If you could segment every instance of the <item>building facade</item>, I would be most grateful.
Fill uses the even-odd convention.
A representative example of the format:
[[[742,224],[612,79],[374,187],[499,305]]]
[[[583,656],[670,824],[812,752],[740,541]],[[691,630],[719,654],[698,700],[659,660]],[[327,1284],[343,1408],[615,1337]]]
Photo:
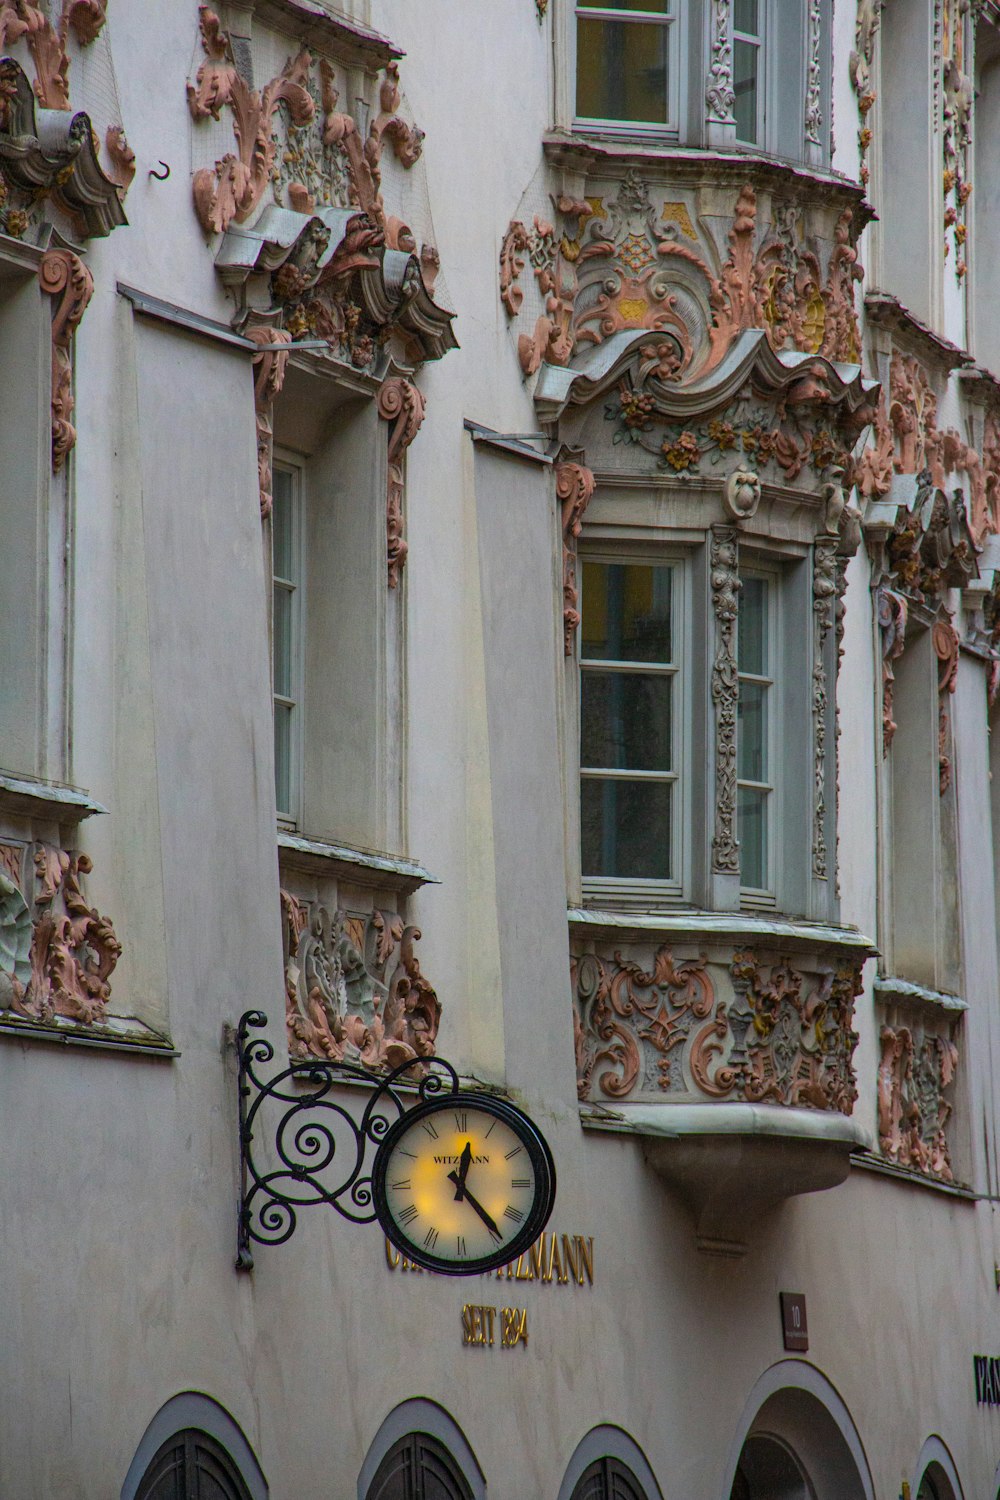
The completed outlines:
[[[0,620],[0,1078],[5,1144],[0,1493],[23,1500],[265,1499],[994,1500],[1000,1492],[1000,1109],[992,1063],[1000,1053],[1000,761],[1000,331],[993,311],[1000,232],[1000,5],[982,0],[563,0],[0,0]],[[527,1109],[550,1141],[559,1180],[554,1217],[530,1250],[493,1275],[459,1280],[419,1270],[382,1237],[364,1193],[287,1213],[260,1193],[242,1223],[238,1020],[262,1010],[256,1078],[313,1058],[376,1071],[450,1065]],[[260,1158],[308,1181],[319,1136],[277,1136],[263,1099],[253,1129]],[[357,1118],[365,1094],[344,1084],[331,1097]]]

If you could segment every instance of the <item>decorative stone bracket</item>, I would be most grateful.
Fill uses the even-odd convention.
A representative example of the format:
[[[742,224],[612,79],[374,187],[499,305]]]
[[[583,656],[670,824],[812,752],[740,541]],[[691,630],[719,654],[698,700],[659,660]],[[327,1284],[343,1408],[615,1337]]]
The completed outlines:
[[[379,389],[377,401],[379,415],[391,424],[388,440],[387,503],[387,560],[388,586],[393,589],[398,588],[408,549],[404,536],[405,457],[406,451],[418,432],[425,416],[425,399],[412,382],[402,377],[390,377]]]
[[[93,867],[87,855],[43,844],[21,845],[0,842],[0,1007],[31,1021],[44,1022],[60,1017],[87,1024],[105,1022],[111,991],[110,978],[122,951],[111,922],[87,903],[82,883]]]
[[[563,462],[556,466],[556,493],[561,509],[563,548],[564,653],[568,657],[572,655],[575,636],[580,623],[576,565],[576,544],[582,530],[582,521],[595,487],[595,479],[590,469],[577,462]]]
[[[290,1055],[294,1058],[320,1057],[337,1060],[357,1060],[367,1067],[395,1067],[409,1059],[433,1057],[441,1010],[437,995],[422,974],[413,948],[421,932],[394,913],[377,910],[358,916],[339,910],[332,915],[319,903],[310,904],[283,890],[281,894],[286,994],[286,1015]]]
[[[76,441],[76,430],[71,420],[74,407],[73,386],[72,339],[93,293],[94,285],[91,273],[77,254],[67,249],[58,248],[47,251],[39,266],[39,279],[42,291],[54,297],[51,331],[51,372],[52,468],[55,473],[62,468]]]
[[[278,328],[257,326],[246,329],[246,336],[259,346],[259,352],[253,356],[254,382],[254,396],[257,436],[260,512],[262,521],[270,516],[272,508],[272,464],[273,442],[272,411],[273,401],[282,389],[291,339],[290,333]]]

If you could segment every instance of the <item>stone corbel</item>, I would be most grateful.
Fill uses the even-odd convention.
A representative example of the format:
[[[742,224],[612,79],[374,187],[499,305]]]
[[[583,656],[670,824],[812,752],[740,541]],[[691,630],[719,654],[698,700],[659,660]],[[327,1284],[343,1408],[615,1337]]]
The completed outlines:
[[[405,453],[423,423],[425,412],[425,398],[412,382],[403,377],[395,376],[385,381],[378,391],[377,404],[379,415],[391,424],[388,443],[387,508],[387,555],[388,587],[398,588],[408,549],[404,536]]]
[[[707,143],[711,146],[733,146],[735,142],[735,95],[733,85],[733,25],[731,0],[710,0],[710,55],[705,97]]]
[[[55,473],[62,468],[76,441],[76,430],[71,420],[74,407],[71,348],[73,335],[91,298],[94,287],[91,273],[76,252],[56,247],[46,252],[39,266],[39,280],[42,291],[54,297],[51,330],[51,364],[52,468]]]
[[[556,467],[556,495],[561,507],[563,547],[563,596],[564,652],[567,657],[572,656],[575,634],[580,623],[576,566],[576,543],[581,533],[583,517],[594,491],[595,479],[590,469],[576,462],[563,462]]]
[[[257,437],[259,493],[261,520],[270,517],[272,506],[272,456],[273,444],[272,405],[282,388],[291,342],[291,335],[288,331],[267,326],[257,326],[246,329],[247,337],[259,346],[259,352],[253,356],[254,380],[254,397]]]

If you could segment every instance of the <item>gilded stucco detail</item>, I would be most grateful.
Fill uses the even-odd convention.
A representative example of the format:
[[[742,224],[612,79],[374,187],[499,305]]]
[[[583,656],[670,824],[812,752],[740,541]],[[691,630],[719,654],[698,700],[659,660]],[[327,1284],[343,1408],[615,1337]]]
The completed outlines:
[[[583,518],[595,487],[595,479],[590,469],[576,462],[563,462],[556,467],[556,495],[560,506],[563,544],[563,620],[564,654],[571,657],[580,618],[578,607],[577,564],[577,542],[582,530]]]
[[[0,1006],[29,1021],[48,1022],[57,1017],[85,1024],[99,1024],[106,1020],[111,991],[111,977],[122,951],[111,921],[88,903],[83,886],[93,866],[87,855],[46,844],[36,844],[29,861],[20,854],[16,864],[5,860],[0,873]]]
[[[889,1162],[949,1183],[954,1180],[948,1129],[954,1106],[954,1087],[960,1056],[949,1025],[917,1016],[908,1024],[883,1025],[880,1034],[880,1057],[878,1069],[878,1124],[880,1152]]]
[[[713,608],[716,624],[715,647],[711,679],[711,692],[715,723],[715,824],[712,841],[712,871],[721,874],[739,874],[739,845],[736,833],[736,793],[737,789],[736,730],[738,703],[738,671],[736,653],[736,626],[740,585],[738,574],[738,543],[735,528],[714,527],[711,536],[710,576]]]
[[[858,1039],[852,1025],[855,996],[861,991],[860,965],[803,960],[739,949],[678,959],[669,945],[657,948],[648,967],[626,954],[579,953],[571,961],[579,1097],[591,1101],[652,1099],[680,1103],[720,1100],[851,1113],[857,1094],[852,1058]]]
[[[74,407],[72,358],[71,352],[73,336],[93,293],[94,283],[90,272],[76,252],[60,248],[47,251],[39,266],[39,280],[42,291],[53,297],[51,329],[51,434],[52,468],[58,473],[76,442],[76,430],[71,420]]]
[[[441,1012],[438,996],[421,972],[414,948],[421,932],[394,913],[377,910],[361,915],[338,910],[332,914],[319,903],[310,904],[283,889],[281,897],[288,1044],[292,1058],[316,1057],[359,1062],[367,1066],[394,1067],[408,1060],[433,1056]]]

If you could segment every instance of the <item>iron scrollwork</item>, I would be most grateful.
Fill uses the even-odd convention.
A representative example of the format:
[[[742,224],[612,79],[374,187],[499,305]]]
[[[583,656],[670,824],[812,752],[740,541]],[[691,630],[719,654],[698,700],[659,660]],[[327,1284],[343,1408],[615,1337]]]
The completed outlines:
[[[351,1222],[362,1224],[375,1221],[371,1176],[374,1157],[389,1128],[407,1108],[399,1085],[408,1073],[405,1091],[412,1103],[460,1092],[460,1082],[454,1067],[438,1056],[415,1063],[411,1058],[390,1071],[376,1072],[357,1063],[312,1058],[295,1062],[268,1080],[261,1077],[257,1068],[274,1060],[274,1047],[266,1038],[250,1034],[268,1023],[264,1012],[252,1009],[241,1016],[237,1031],[240,1168],[241,1181],[236,1269],[253,1269],[252,1243],[278,1245],[290,1239],[296,1227],[299,1208],[326,1203]],[[361,1083],[371,1087],[359,1118],[332,1093],[338,1085]],[[264,1134],[265,1109],[271,1104],[278,1108],[274,1129]],[[265,1163],[262,1142],[274,1145]]]

